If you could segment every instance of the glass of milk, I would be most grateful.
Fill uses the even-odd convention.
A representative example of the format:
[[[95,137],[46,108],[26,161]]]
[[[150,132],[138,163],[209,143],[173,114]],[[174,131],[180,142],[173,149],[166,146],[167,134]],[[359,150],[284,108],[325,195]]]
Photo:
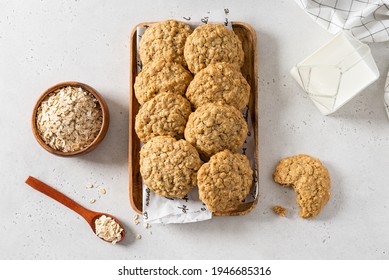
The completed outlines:
[[[327,115],[333,113],[346,103],[365,88],[378,79],[379,75],[378,69],[373,58],[369,47],[361,42],[346,31],[341,31],[331,41],[319,49],[310,56],[295,66],[291,71],[292,76],[293,76],[318,108],[322,114]]]

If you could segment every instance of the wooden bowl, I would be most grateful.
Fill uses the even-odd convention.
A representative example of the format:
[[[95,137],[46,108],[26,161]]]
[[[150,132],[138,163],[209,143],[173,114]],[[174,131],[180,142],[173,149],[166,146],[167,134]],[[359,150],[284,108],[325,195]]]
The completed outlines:
[[[36,103],[33,110],[32,117],[32,127],[33,133],[36,139],[41,146],[47,151],[58,156],[62,156],[64,157],[80,155],[85,154],[95,149],[97,146],[104,138],[108,129],[110,119],[109,114],[108,108],[106,103],[102,97],[96,90],[89,86],[85,84],[79,82],[71,81],[56,84],[45,91],[40,97]],[[54,149],[44,142],[40,135],[39,136],[36,120],[37,112],[39,107],[44,99],[51,93],[59,88],[68,87],[68,86],[75,87],[80,87],[85,91],[93,95],[96,99],[101,107],[103,120],[102,121],[102,125],[100,130],[94,141],[87,146],[79,150],[70,152],[65,152]]]

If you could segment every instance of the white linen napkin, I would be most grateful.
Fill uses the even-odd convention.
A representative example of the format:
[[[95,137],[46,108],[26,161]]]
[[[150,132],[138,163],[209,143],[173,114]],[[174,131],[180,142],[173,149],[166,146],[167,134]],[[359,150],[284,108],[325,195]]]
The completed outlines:
[[[381,42],[389,40],[389,0],[295,0],[298,5],[316,22],[325,29],[334,34],[341,30],[348,30],[358,39],[365,42]]]

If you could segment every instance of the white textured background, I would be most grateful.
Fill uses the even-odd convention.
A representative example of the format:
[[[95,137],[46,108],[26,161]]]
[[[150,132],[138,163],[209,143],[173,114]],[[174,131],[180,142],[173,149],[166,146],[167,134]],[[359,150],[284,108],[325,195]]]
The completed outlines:
[[[389,259],[389,125],[383,105],[384,78],[389,68],[389,43],[373,44],[371,48],[381,74],[380,79],[332,116],[322,116],[289,74],[289,69],[330,39],[331,35],[319,27],[292,1],[91,1],[10,1],[0,0],[0,81],[1,127],[0,150],[1,177],[0,214],[0,259],[187,259],[191,258],[282,259]],[[127,163],[129,68],[129,34],[134,25],[143,21],[157,21],[173,17],[178,19],[228,7],[232,20],[249,22],[257,32],[259,51],[259,125],[260,155],[260,203],[251,214],[241,217],[223,217],[200,223],[179,225],[155,225],[147,230],[132,223],[134,213],[129,204]],[[65,80],[77,80],[93,86],[106,98],[111,114],[111,124],[105,140],[94,152],[78,158],[58,158],[44,151],[33,138],[30,125],[30,116],[35,101],[44,90],[54,84]],[[317,219],[305,220],[298,218],[294,192],[272,183],[272,171],[280,158],[299,153],[306,153],[320,158],[328,168],[332,177],[332,198]],[[126,223],[127,237],[122,244],[115,246],[101,241],[93,235],[87,224],[73,212],[26,186],[24,181],[28,175],[36,176],[93,210],[110,212]],[[98,198],[96,189],[84,189],[87,181],[107,188],[107,193],[91,206],[87,201],[93,197]],[[290,209],[289,218],[280,218],[271,211],[273,204],[282,204]],[[134,240],[137,233],[142,234],[142,240]]]

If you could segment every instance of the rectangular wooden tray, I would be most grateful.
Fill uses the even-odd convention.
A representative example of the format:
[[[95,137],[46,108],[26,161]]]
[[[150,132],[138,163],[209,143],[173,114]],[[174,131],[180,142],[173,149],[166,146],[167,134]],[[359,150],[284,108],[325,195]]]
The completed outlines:
[[[131,33],[130,40],[130,82],[129,86],[130,90],[129,107],[129,162],[129,197],[132,208],[137,212],[142,214],[143,204],[142,180],[140,172],[139,161],[140,141],[135,132],[135,117],[140,107],[134,93],[134,84],[137,73],[137,27],[153,24],[153,22],[143,22],[134,27]],[[233,29],[242,42],[243,49],[245,54],[245,59],[243,67],[241,69],[243,75],[246,79],[251,87],[250,102],[249,100],[250,117],[252,121],[254,133],[256,152],[255,160],[258,169],[259,168],[258,155],[258,122],[257,124],[258,114],[257,102],[258,94],[258,69],[257,42],[255,30],[249,24],[242,22],[232,22]],[[214,212],[213,216],[233,216],[244,215],[253,210],[258,202],[258,194],[256,198],[253,202],[242,204],[237,210],[230,212]]]

